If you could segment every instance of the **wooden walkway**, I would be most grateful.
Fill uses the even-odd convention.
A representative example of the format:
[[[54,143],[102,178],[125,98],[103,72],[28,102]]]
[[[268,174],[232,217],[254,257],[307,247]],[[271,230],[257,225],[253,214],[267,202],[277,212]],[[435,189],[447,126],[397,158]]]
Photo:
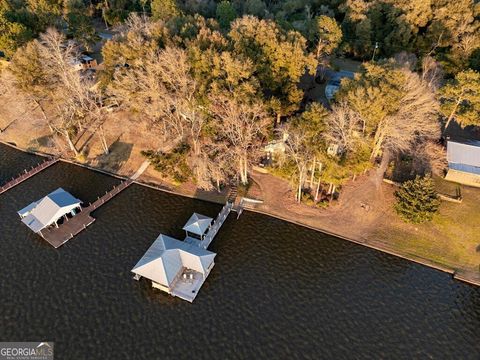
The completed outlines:
[[[207,249],[210,244],[211,243],[218,232],[231,211],[233,207],[233,203],[229,202],[227,202],[227,204],[223,207],[221,211],[210,228],[207,234],[204,238],[200,243],[200,246],[204,248],[205,249]]]
[[[124,181],[119,185],[113,188],[112,190],[96,200],[87,207],[83,208],[82,211],[70,219],[66,219],[58,228],[54,227],[44,230],[39,233],[49,244],[56,248],[60,247],[62,245],[92,224],[95,220],[91,215],[92,212],[113,198],[133,183],[132,178]]]
[[[47,160],[37,166],[33,167],[29,170],[24,170],[24,172],[11,180],[2,186],[0,188],[0,194],[1,194],[11,189],[26,180],[32,177],[43,170],[51,166],[60,160],[56,157]]]

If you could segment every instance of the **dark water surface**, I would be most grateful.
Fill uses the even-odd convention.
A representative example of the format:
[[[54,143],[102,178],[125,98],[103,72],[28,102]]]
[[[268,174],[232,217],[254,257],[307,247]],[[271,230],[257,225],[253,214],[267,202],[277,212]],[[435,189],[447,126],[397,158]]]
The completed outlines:
[[[373,358],[400,359],[405,358],[480,359],[480,289],[452,280],[449,275],[310,230],[265,216],[245,211],[238,221],[231,215],[210,248],[217,253],[216,265],[193,304],[169,296],[151,288],[147,280],[133,281],[130,270],[160,232],[182,238],[181,228],[193,211],[214,217],[221,206],[177,196],[134,185],[94,213],[97,222],[57,251],[20,223],[16,211],[60,186],[86,202],[91,201],[117,183],[116,179],[71,165],[59,163],[0,196],[0,269],[0,341],[55,341],[56,359],[211,359],[256,358],[366,359]],[[20,171],[37,159],[0,145],[0,181]]]

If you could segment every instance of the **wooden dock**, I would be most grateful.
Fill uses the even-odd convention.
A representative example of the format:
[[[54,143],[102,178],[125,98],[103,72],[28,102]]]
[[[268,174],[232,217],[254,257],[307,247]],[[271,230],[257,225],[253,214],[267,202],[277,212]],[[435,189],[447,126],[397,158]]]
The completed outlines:
[[[36,166],[31,168],[30,170],[25,169],[23,173],[20,174],[16,177],[12,179],[2,186],[0,186],[0,194],[1,194],[9,190],[28,179],[59,161],[59,157],[51,158]]]
[[[132,184],[133,180],[129,179],[124,181],[119,185],[114,187],[113,189],[97,199],[94,203],[91,203],[88,207],[82,208],[82,211],[70,219],[66,219],[59,227],[52,227],[49,229],[44,230],[39,233],[49,244],[56,248],[57,248],[64,244],[92,224],[96,220],[91,215],[92,212],[110,200]]]
[[[223,224],[226,219],[230,213],[233,207],[233,203],[229,202],[227,202],[227,204],[223,207],[221,211],[208,231],[207,235],[202,240],[199,245],[205,249],[207,249],[210,244],[211,243]]]

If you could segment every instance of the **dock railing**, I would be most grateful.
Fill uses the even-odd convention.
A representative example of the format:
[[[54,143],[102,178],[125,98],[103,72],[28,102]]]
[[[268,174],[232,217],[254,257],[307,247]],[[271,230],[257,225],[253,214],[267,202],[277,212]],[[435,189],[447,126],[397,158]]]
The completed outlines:
[[[209,246],[220,229],[226,219],[230,213],[233,207],[233,203],[229,202],[227,202],[227,204],[223,207],[221,211],[210,228],[207,234],[204,238],[201,243],[201,248],[202,246],[205,250]]]
[[[44,161],[44,162],[37,165],[33,167],[29,170],[25,169],[24,172],[13,178],[9,181],[0,187],[0,194],[1,194],[9,190],[24,181],[35,175],[43,170],[59,161],[59,157],[55,157]]]

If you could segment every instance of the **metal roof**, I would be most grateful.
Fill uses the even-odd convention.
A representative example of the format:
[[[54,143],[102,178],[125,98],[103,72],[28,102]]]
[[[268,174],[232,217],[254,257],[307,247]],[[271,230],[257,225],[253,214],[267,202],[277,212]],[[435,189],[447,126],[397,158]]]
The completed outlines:
[[[18,213],[22,218],[22,222],[35,232],[37,232],[50,225],[80,205],[81,201],[77,199],[63,189],[59,188],[52,192],[40,200],[29,205],[18,212]]]
[[[207,230],[211,224],[213,220],[214,219],[197,213],[194,213],[187,222],[183,228],[183,230],[187,231],[194,234],[202,236]]]
[[[463,143],[459,142],[451,141],[447,141],[447,159],[449,163],[460,164],[467,165],[475,167],[480,167],[480,141],[471,141]]]
[[[163,285],[170,287],[183,267],[194,270],[205,275],[207,270],[214,260],[216,254],[197,246],[186,243],[162,234],[158,237],[131,271],[134,273]]]

